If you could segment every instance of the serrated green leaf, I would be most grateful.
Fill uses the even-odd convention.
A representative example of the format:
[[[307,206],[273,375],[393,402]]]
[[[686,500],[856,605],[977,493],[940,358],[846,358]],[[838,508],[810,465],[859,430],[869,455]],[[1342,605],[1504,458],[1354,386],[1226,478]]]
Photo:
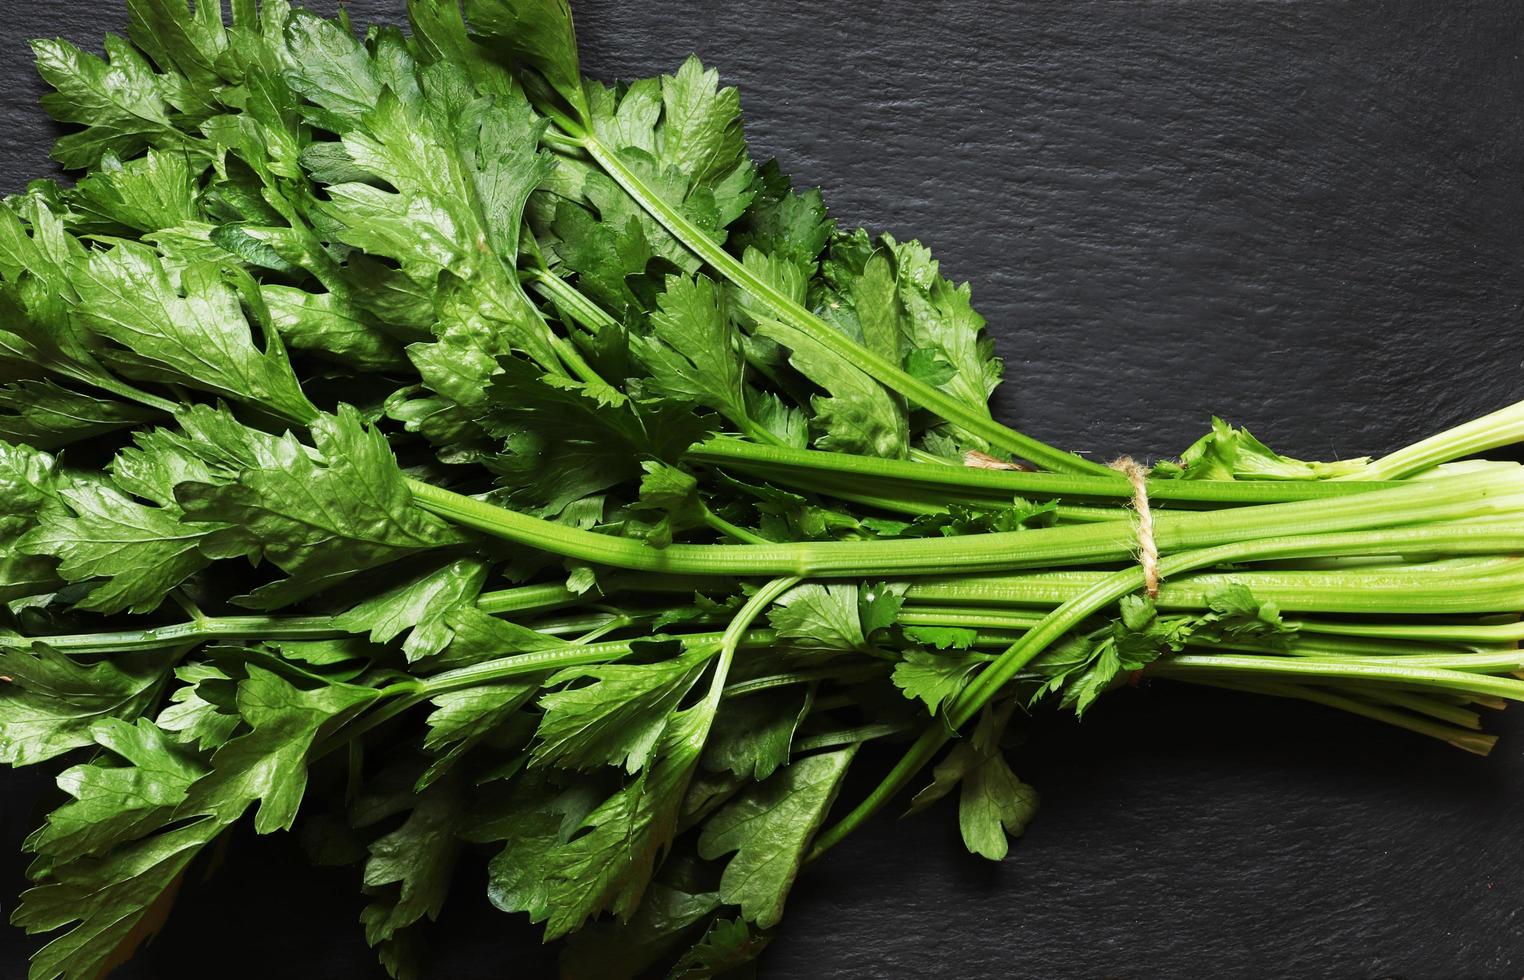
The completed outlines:
[[[655,252],[637,215],[612,213],[601,218],[583,205],[567,200],[558,200],[547,238],[554,236],[556,255],[561,261],[560,270],[576,272],[578,291],[622,318],[641,311],[644,305],[636,290],[644,285],[635,278],[645,276]]]
[[[919,242],[897,243],[886,235],[883,243],[894,253],[900,301],[905,314],[906,333],[910,344],[917,351],[930,352],[935,361],[946,365],[952,372],[935,384],[970,410],[987,417],[989,397],[1002,378],[1002,364],[994,352],[993,342],[984,331],[985,320],[972,309],[969,285],[956,286],[940,275],[939,265]],[[959,441],[967,448],[988,448],[984,441],[959,430]]]
[[[89,665],[82,664],[39,642],[31,648],[0,647],[0,674],[9,679],[0,684],[0,761],[15,766],[35,764],[94,742],[93,728],[97,722],[108,718],[133,719],[150,706],[173,660],[173,653],[157,652],[123,654]]]
[[[411,32],[411,48],[420,64],[446,62],[466,68],[478,91],[500,95],[509,93],[514,84],[505,59],[496,51],[473,40],[469,35],[459,0],[408,0],[408,15]]]
[[[383,371],[396,370],[406,363],[406,356],[400,343],[376,327],[363,312],[351,305],[347,298],[331,293],[316,293],[275,284],[261,285],[261,294],[268,305],[272,322],[286,344],[294,349],[316,353],[362,371]]]
[[[75,281],[80,266],[86,261],[86,251],[79,241],[66,231],[54,204],[35,194],[0,210],[0,271],[8,288],[0,291],[0,305],[7,317],[0,331],[0,362],[6,362],[12,378],[30,378],[42,368],[97,387],[116,388],[119,383],[96,359],[103,343],[80,325],[70,311],[78,296]]]
[[[237,711],[251,730],[225,743],[212,758],[212,772],[194,784],[181,813],[207,815],[227,824],[239,818],[252,803],[259,802],[254,825],[258,834],[291,828],[307,784],[306,756],[320,729],[330,721],[377,698],[376,690],[348,685],[331,685],[303,691],[276,674],[252,664],[247,667],[248,677],[237,686]]]
[[[581,819],[557,831],[549,847],[542,840],[534,842],[536,851],[521,845],[513,853],[525,864],[513,870],[512,877],[493,884],[493,899],[502,909],[527,911],[533,921],[544,922],[547,942],[581,927],[588,918],[608,909],[626,920],[635,913],[647,889],[658,858],[670,844],[710,718],[703,705],[674,714],[652,750],[650,764]]]
[[[75,282],[79,293],[78,313],[93,331],[131,351],[133,362],[146,362],[190,386],[261,405],[281,418],[308,421],[316,411],[302,392],[276,336],[266,336],[266,350],[257,349],[236,291],[224,282],[217,268],[195,264],[180,272],[178,286],[158,256],[145,246],[123,241],[108,251],[92,253]]]
[[[458,667],[512,654],[552,649],[568,645],[567,641],[482,612],[478,607],[469,604],[457,606],[446,613],[445,619],[454,636],[448,648],[430,661],[440,666]]]
[[[411,631],[401,647],[410,662],[446,649],[455,636],[447,618],[456,605],[475,600],[486,577],[487,565],[479,559],[465,558],[456,560],[366,599],[334,620],[335,628],[357,632],[368,632],[372,643],[386,643],[405,631]]]
[[[183,483],[219,483],[234,480],[244,467],[266,465],[274,461],[275,437],[246,428],[224,409],[196,406],[177,414],[178,428],[162,427],[133,433],[134,445],[122,449],[110,463],[113,482],[127,493],[166,506],[177,506],[174,488]]]
[[[762,692],[728,700],[717,715],[702,758],[703,766],[712,771],[727,771],[750,780],[765,780],[780,767],[788,765],[795,731],[808,713],[812,699],[808,689],[793,689]]]
[[[161,89],[149,64],[124,40],[109,35],[104,42],[109,62],[87,53],[61,39],[33,41],[32,47],[39,74],[55,91],[42,96],[41,104],[55,120],[85,127],[56,141],[52,156],[66,168],[82,168],[94,165],[108,152],[123,158],[135,156],[152,144],[176,145],[180,141],[168,118]]]
[[[871,527],[882,537],[930,537],[1003,532],[1050,526],[1056,521],[1056,501],[1038,502],[1015,498],[1009,506],[971,506],[949,502],[945,511],[917,515],[909,524],[872,519]]]
[[[227,710],[218,702],[206,697],[209,688],[220,684],[231,690],[235,683],[220,667],[209,663],[190,663],[175,668],[174,675],[183,685],[174,691],[156,719],[157,727],[174,734],[178,740],[205,750],[216,749],[228,740],[241,722],[235,710]]]
[[[175,492],[189,519],[229,525],[207,537],[202,550],[216,558],[244,554],[267,559],[292,577],[256,592],[251,601],[267,605],[292,601],[365,569],[465,540],[461,534],[415,506],[384,435],[363,423],[354,408],[341,406],[337,415],[320,417],[311,428],[321,462],[313,458],[305,447],[289,436],[273,443],[270,463],[243,471],[235,485],[181,483]]]
[[[149,612],[157,608],[171,590],[209,563],[199,548],[207,536],[222,525],[185,523],[177,507],[149,507],[129,499],[105,484],[77,484],[59,492],[72,514],[50,513],[17,545],[25,552],[57,558],[59,575],[71,582],[92,583],[90,593],[76,604],[80,608],[108,614],[124,611]]]
[[[1154,478],[1198,480],[1316,480],[1347,477],[1360,473],[1370,461],[1368,457],[1330,462],[1309,462],[1280,455],[1267,447],[1245,429],[1239,429],[1214,416],[1212,420],[1212,430],[1182,453],[1178,462],[1164,461],[1155,465],[1150,474]]]
[[[172,828],[117,847],[99,858],[86,857],[49,867],[47,882],[26,893],[13,921],[34,933],[78,924],[49,943],[33,960],[33,976],[51,979],[61,975],[73,980],[96,977],[125,961],[135,947],[161,924],[189,862],[257,801],[256,830],[262,833],[289,827],[306,785],[306,755],[320,728],[375,697],[374,690],[336,685],[304,692],[274,674],[250,664],[247,678],[237,686],[237,709],[250,730],[224,745],[213,757],[211,771],[192,782],[183,803],[156,810]],[[147,829],[147,817],[136,829]]]
[[[436,919],[447,897],[454,867],[462,845],[456,835],[461,816],[462,800],[447,784],[438,784],[419,794],[406,820],[395,830],[371,842],[363,880],[367,893],[378,896],[361,912],[368,942],[374,946],[396,937],[397,932],[426,918]]]
[[[714,892],[692,893],[655,881],[647,892],[639,908],[628,922],[601,920],[589,924],[571,936],[560,963],[562,977],[566,980],[634,980],[670,951],[684,936],[719,906],[719,895]]]
[[[903,597],[907,587],[903,583],[879,583],[874,584],[864,583],[858,590],[858,612],[863,635],[869,638],[893,625],[903,604]]]
[[[577,563],[569,564],[569,573],[565,581],[565,587],[567,591],[575,595],[584,595],[597,586],[597,571],[589,565]]]
[[[899,364],[909,343],[893,265],[886,250],[874,247],[859,230],[853,236],[840,236],[831,249],[830,258],[822,267],[823,277],[828,286],[818,297],[823,319],[891,363]]]
[[[165,71],[176,71],[183,75],[197,88],[204,90],[220,86],[223,80],[216,67],[228,43],[220,0],[134,0],[127,0],[128,34],[133,43]]]
[[[811,399],[816,421],[824,433],[816,440],[821,450],[903,459],[907,451],[908,435],[904,414],[888,391],[859,368],[799,330],[777,321],[767,320],[759,323],[757,332],[790,350],[789,363],[828,394]]]
[[[644,461],[642,467],[646,474],[641,480],[638,500],[631,506],[634,511],[660,513],[660,519],[654,527],[644,531],[646,542],[656,547],[666,547],[677,533],[704,525],[706,517],[706,509],[698,494],[696,478],[682,469],[653,461]],[[626,533],[636,533],[628,529]]]
[[[54,449],[124,428],[143,424],[154,419],[157,413],[137,405],[84,393],[60,386],[50,379],[21,381],[0,387],[0,438],[20,442],[41,449]]]
[[[720,897],[725,903],[740,906],[744,917],[766,930],[782,919],[784,903],[814,835],[823,822],[856,749],[848,748],[795,760],[737,800],[721,809],[705,823],[699,841],[700,855],[710,860],[735,850],[720,881]]]
[[[292,63],[284,79],[291,90],[333,114],[334,118],[353,123],[375,107],[380,98],[383,84],[364,49],[342,24],[305,11],[296,11],[291,15],[285,36]]]
[[[978,630],[958,627],[909,626],[902,629],[907,638],[926,644],[941,650],[965,650],[971,648],[978,639]]]
[[[344,107],[337,128],[348,158],[373,181],[330,184],[320,212],[347,244],[400,263],[406,276],[437,289],[433,334],[456,353],[474,350],[473,381],[442,392],[428,366],[439,359],[421,350],[410,352],[429,386],[468,406],[477,405],[496,358],[522,349],[543,366],[560,370],[546,328],[520,287],[513,269],[526,198],[550,174],[550,160],[537,147],[543,126],[519,94],[480,95],[459,66],[440,61],[415,74],[404,53],[378,51],[364,71],[406,73],[376,93],[345,93],[340,101],[368,98],[363,113]],[[324,36],[324,48],[351,45],[346,61],[371,57],[353,39]],[[326,81],[295,82],[295,87],[322,88]]]
[[[1036,790],[1016,777],[1001,754],[995,753],[972,768],[963,778],[959,812],[960,828],[965,845],[970,852],[992,860],[1002,860],[1008,852],[1009,837],[1019,836],[1036,813],[1038,802]]]
[[[423,743],[424,750],[436,757],[419,781],[419,789],[430,785],[453,767],[463,756],[495,731],[512,715],[520,710],[538,690],[537,682],[486,685],[440,694],[431,699],[434,710],[425,718],[428,730]]]
[[[531,765],[589,769],[612,764],[633,774],[647,764],[668,727],[670,714],[697,681],[713,651],[700,648],[673,659],[646,664],[613,664],[569,668],[552,675],[545,683],[548,688],[589,679],[591,683],[568,686],[545,694],[539,701],[543,712]]]
[[[719,88],[717,71],[704,68],[696,57],[689,57],[676,74],[662,78],[662,122],[659,146],[661,159],[686,174],[695,182],[707,182],[726,177],[745,159],[746,149],[741,131],[739,95],[734,87]]]
[[[374,659],[378,650],[365,639],[358,637],[341,637],[328,639],[306,640],[274,639],[266,641],[265,645],[277,651],[283,659],[314,667],[331,667],[360,660]]]
[[[60,477],[54,458],[29,446],[13,445],[0,441],[0,601],[7,602],[53,591],[61,582],[56,572],[56,561],[49,556],[38,556],[18,548],[18,541],[44,517],[66,512],[58,493],[64,482]]]
[[[683,451],[710,431],[708,425],[683,404],[632,401],[609,388],[548,378],[517,359],[504,359],[488,393],[490,413],[484,424],[504,443],[502,453],[483,461],[500,479],[509,502],[534,508],[543,516],[554,516],[573,502],[640,477],[642,457],[675,463]]]
[[[1020,835],[1035,814],[1038,804],[1037,791],[1016,777],[1005,760],[999,743],[1015,707],[1014,700],[997,709],[985,708],[970,738],[956,744],[934,768],[933,782],[913,798],[910,813],[918,812],[961,785],[959,809],[960,829],[968,851],[993,860],[1002,860],[1008,852],[1008,837]]]
[[[1258,642],[1286,646],[1298,633],[1297,625],[1284,621],[1277,603],[1259,600],[1245,585],[1234,583],[1209,593],[1204,600],[1211,612],[1199,618],[1188,635],[1190,641],[1207,643],[1253,639]]]
[[[36,980],[92,980],[128,960],[135,948],[162,925],[188,865],[224,828],[215,821],[202,819],[112,851],[103,857],[77,860],[59,868],[52,879],[24,893],[11,921],[31,933],[55,930],[77,922],[75,927],[51,940],[32,958],[29,976]]]
[[[185,799],[190,784],[205,771],[197,762],[176,750],[158,727],[142,717],[133,724],[115,717],[96,722],[91,731],[95,743],[129,764],[120,765],[101,760],[69,768],[58,776],[57,785],[74,799],[49,813],[46,824],[26,841],[30,851],[64,860],[97,853],[115,844],[135,839],[143,828],[157,826]]]
[[[925,703],[929,712],[935,715],[946,701],[961,691],[973,669],[985,661],[979,655],[956,653],[933,653],[928,651],[912,649],[906,652],[903,659],[896,664],[892,676],[893,682],[907,698],[920,700]]]
[[[595,134],[653,191],[705,233],[722,240],[725,228],[741,215],[753,196],[753,167],[746,153],[739,122],[739,97],[733,88],[719,88],[717,74],[691,57],[674,75],[641,80],[613,89],[594,84],[586,85],[587,114]],[[639,242],[687,273],[697,272],[703,263],[600,170],[576,161],[562,160],[557,180],[570,194],[579,192],[605,226],[616,230],[615,241],[627,261],[641,250]],[[608,271],[618,267],[609,262],[609,242],[599,248]],[[630,262],[625,272],[639,273],[644,267]],[[568,254],[572,267],[582,271],[576,255]],[[616,279],[606,271],[598,277],[607,284]],[[628,229],[632,223],[639,227],[638,237]]]
[[[741,978],[756,973],[749,968],[771,940],[768,934],[755,931],[744,921],[737,919],[717,919],[702,938],[680,958],[669,975],[670,980],[709,980],[713,978]]]
[[[656,390],[669,397],[688,401],[713,409],[743,429],[751,424],[745,403],[744,364],[733,327],[723,303],[723,294],[708,278],[668,276],[665,291],[658,298],[658,309],[651,314],[652,337],[632,336],[632,351],[652,377]]]
[[[828,217],[818,188],[812,188],[801,194],[794,193],[788,177],[782,174],[776,161],[770,161],[758,169],[754,181],[752,202],[736,225],[729,244],[734,251],[744,254],[748,248],[791,261],[807,279],[814,273],[817,261],[834,231],[834,221]]]
[[[582,106],[582,84],[571,12],[568,0],[465,0],[464,7],[467,20],[472,32],[495,44],[502,46],[515,61],[534,69],[574,108]]]
[[[873,635],[893,624],[903,600],[904,586],[884,583],[867,585],[805,583],[794,588],[780,597],[768,613],[771,624],[785,638],[801,649],[848,651],[871,650]]]
[[[562,791],[544,781],[539,774],[529,772],[512,780],[507,797],[486,813],[480,814],[462,834],[469,840],[484,843],[502,841],[502,849],[489,861],[487,896],[495,908],[508,912],[547,908],[554,882],[540,870],[543,857],[572,831],[599,801],[596,797],[588,801],[586,792]]]
[[[196,173],[185,153],[151,149],[141,157],[123,162],[109,155],[100,168],[91,172],[76,183],[69,198],[75,221],[93,229],[125,228],[141,233],[157,231],[203,220],[197,201]]]

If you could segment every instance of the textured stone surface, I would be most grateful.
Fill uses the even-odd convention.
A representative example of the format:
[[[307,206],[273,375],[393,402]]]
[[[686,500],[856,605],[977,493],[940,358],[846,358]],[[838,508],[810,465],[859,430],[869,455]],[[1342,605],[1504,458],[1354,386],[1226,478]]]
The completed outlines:
[[[692,0],[590,0],[576,3],[589,69],[605,76],[651,75],[696,50],[742,90],[752,144],[806,183],[820,183],[840,220],[925,240],[955,277],[969,279],[1009,366],[999,403],[1004,418],[1049,440],[1097,454],[1168,454],[1188,444],[1216,411],[1287,451],[1320,456],[1374,452],[1524,396],[1519,343],[1524,276],[1524,11],[1512,2],[1017,3],[982,0],[721,4]],[[873,823],[804,875],[762,971],[766,977],[1055,976],[1290,976],[1517,977],[1524,972],[1524,848],[1524,723],[1511,712],[1488,723],[1507,738],[1489,761],[1318,710],[1158,685],[1114,696],[1083,724],[1041,723],[1018,766],[1044,793],[1044,813],[1005,863],[992,867],[962,853],[951,811]],[[377,977],[354,920],[360,907],[346,873],[309,877],[293,844],[245,837],[214,882],[187,891],[171,927],[123,977]],[[0,190],[44,171],[51,130],[38,109],[24,38],[57,33],[88,44],[123,20],[119,0],[6,1],[0,32]],[[466,877],[440,931],[437,976],[459,980],[547,973],[550,963],[488,909]],[[44,779],[0,775],[0,847],[6,900],[20,887],[14,851],[44,797]],[[356,22],[401,18],[401,0],[350,2]],[[20,976],[27,942],[0,935],[0,977]]]

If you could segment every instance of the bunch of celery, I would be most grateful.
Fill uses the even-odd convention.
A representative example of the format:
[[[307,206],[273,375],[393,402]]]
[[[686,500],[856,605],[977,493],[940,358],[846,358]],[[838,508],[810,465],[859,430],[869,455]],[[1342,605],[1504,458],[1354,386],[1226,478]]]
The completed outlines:
[[[413,0],[408,34],[237,0],[228,24],[214,2],[128,0],[129,40],[107,39],[105,61],[58,40],[35,44],[51,114],[72,128],[55,150],[77,183],[35,182],[0,211],[0,600],[0,759],[15,766],[58,762],[65,800],[27,841],[35,883],[13,916],[28,931],[58,933],[34,958],[33,978],[101,976],[160,926],[187,874],[247,814],[261,834],[298,827],[316,859],[357,866],[367,935],[395,976],[419,973],[457,862],[486,855],[492,903],[543,923],[570,975],[717,975],[745,967],[764,946],[801,867],[919,779],[915,809],[955,791],[969,850],[998,860],[1035,811],[1037,794],[1010,769],[1002,742],[1031,710],[1088,707],[1128,678],[1162,678],[1321,703],[1486,754],[1478,710],[1523,697],[1524,468],[1469,458],[1524,436],[1524,405],[1510,408],[1374,460],[1289,460],[1226,423],[1144,479],[1051,447],[995,421],[987,403],[1002,371],[965,287],[947,282],[923,246],[836,228],[819,198],[747,156],[736,93],[692,59],[672,75],[609,87],[580,77],[569,10],[548,0]],[[904,755],[870,795],[832,810],[859,745],[902,742]],[[1157,584],[1136,559],[1157,551]]]

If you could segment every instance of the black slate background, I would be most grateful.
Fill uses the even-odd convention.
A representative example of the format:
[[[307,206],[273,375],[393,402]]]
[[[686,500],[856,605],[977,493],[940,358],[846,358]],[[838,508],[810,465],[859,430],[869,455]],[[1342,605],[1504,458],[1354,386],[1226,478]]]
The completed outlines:
[[[1326,457],[1377,452],[1524,396],[1519,305],[1524,286],[1524,9],[1514,2],[1004,2],[989,0],[718,4],[697,0],[578,0],[587,70],[606,77],[656,74],[695,50],[741,88],[754,150],[823,189],[839,220],[928,242],[954,277],[970,280],[1009,369],[998,403],[1003,418],[1048,440],[1097,455],[1167,455],[1185,446],[1216,411],[1289,453]],[[768,977],[1518,977],[1524,973],[1524,714],[1489,719],[1506,740],[1488,761],[1316,709],[1158,684],[1110,697],[1083,725],[1045,720],[1033,735],[1018,768],[1044,792],[1044,813],[1003,865],[987,865],[962,853],[951,810],[873,823],[804,875],[761,972]],[[355,884],[345,873],[309,873],[291,841],[245,837],[214,880],[186,892],[167,931],[119,976],[136,980],[202,977],[379,977],[359,935]],[[0,191],[45,172],[52,130],[40,111],[24,39],[57,34],[91,46],[125,21],[120,0],[0,1]],[[551,961],[481,899],[480,879],[466,874],[439,931],[436,976],[456,980],[549,974]],[[43,777],[0,774],[0,903],[21,887],[15,847],[52,797]],[[29,940],[0,931],[0,977],[22,977]],[[348,3],[356,22],[401,19],[402,0]]]

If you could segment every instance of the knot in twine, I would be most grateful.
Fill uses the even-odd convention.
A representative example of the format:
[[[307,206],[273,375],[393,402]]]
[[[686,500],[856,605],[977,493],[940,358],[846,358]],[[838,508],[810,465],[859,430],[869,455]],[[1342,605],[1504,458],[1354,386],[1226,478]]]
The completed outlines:
[[[1158,561],[1158,549],[1154,539],[1154,525],[1146,485],[1147,470],[1128,456],[1123,456],[1110,463],[1110,467],[1127,477],[1133,489],[1132,507],[1137,516],[1137,534],[1139,549],[1139,562],[1144,573],[1146,590],[1151,600],[1157,598],[1159,584]]]

